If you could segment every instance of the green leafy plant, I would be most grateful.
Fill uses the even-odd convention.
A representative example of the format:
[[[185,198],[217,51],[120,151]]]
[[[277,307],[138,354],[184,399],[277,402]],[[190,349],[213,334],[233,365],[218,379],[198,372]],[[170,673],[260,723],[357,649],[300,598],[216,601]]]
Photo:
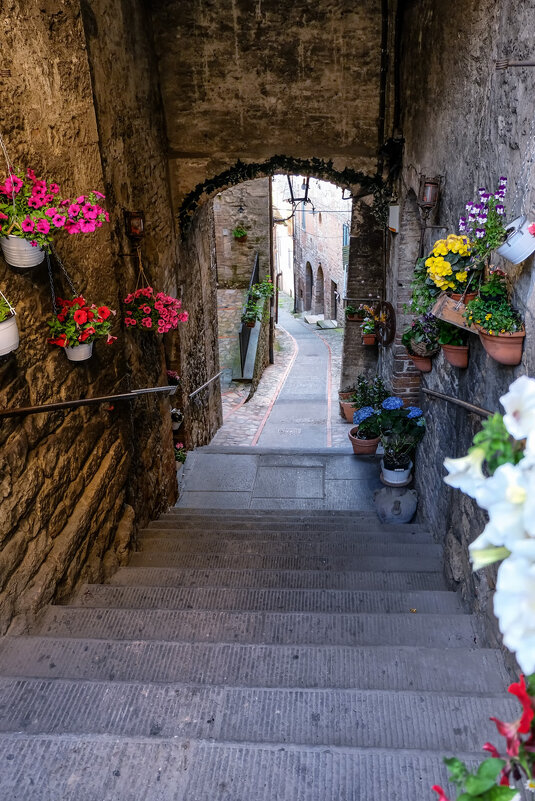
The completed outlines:
[[[247,303],[241,318],[241,322],[247,324],[253,324],[257,321],[261,319],[263,306],[256,301],[254,299],[250,298]]]
[[[238,240],[243,238],[247,236],[247,230],[241,225],[237,225],[232,231],[232,236],[236,239]]]
[[[417,445],[424,436],[426,425],[422,410],[418,407],[404,407],[402,399],[394,396],[389,396],[382,402],[380,412],[380,423],[381,441],[384,451],[384,461],[386,469],[406,468]]]
[[[423,315],[430,311],[441,292],[440,288],[429,278],[425,264],[426,258],[419,258],[416,262],[414,270],[414,276],[410,286],[412,291],[411,299],[409,303],[404,305],[404,313],[411,312],[416,315]]]
[[[363,315],[361,307],[356,307],[351,305],[347,305],[345,308],[345,313],[346,317],[349,316],[353,316],[362,317]]]
[[[355,411],[353,418],[353,423],[359,427],[356,435],[358,439],[374,439],[380,437],[380,411],[370,406],[365,406]]]
[[[356,409],[367,407],[378,408],[382,402],[389,394],[384,382],[379,376],[375,376],[373,379],[369,380],[363,375],[359,375],[357,379],[355,391],[351,398],[351,401]]]
[[[463,316],[471,326],[475,325],[487,333],[496,335],[521,331],[524,327],[519,313],[509,303],[507,286],[504,275],[495,271],[480,288],[479,296],[468,303]]]
[[[361,324],[360,327],[363,335],[375,334],[375,321],[370,318],[365,318]]]
[[[256,301],[262,298],[269,298],[273,296],[275,290],[271,279],[268,275],[260,282],[252,285],[249,293],[249,297]]]
[[[482,423],[482,429],[473,437],[473,446],[469,449],[469,453],[479,450],[483,452],[483,457],[488,473],[492,476],[497,468],[505,463],[518,464],[523,457],[523,447],[520,441],[514,439],[506,429],[502,414],[496,413]]]
[[[465,346],[469,335],[463,329],[443,321],[438,321],[438,342],[440,345]]]

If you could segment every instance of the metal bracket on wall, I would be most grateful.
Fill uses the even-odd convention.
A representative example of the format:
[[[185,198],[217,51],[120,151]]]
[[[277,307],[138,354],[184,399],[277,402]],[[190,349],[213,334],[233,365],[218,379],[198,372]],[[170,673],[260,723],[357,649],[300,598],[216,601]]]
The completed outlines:
[[[0,77],[3,78],[11,77],[11,69],[0,69]]]
[[[509,59],[505,58],[505,59],[496,60],[495,67],[496,70],[501,70],[506,69],[510,67],[535,67],[535,61],[516,61]]]

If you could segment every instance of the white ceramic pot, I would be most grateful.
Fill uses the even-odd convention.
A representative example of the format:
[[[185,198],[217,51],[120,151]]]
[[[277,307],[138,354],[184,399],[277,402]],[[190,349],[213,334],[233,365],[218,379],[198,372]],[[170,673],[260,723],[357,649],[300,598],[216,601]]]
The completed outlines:
[[[2,250],[4,258],[8,265],[20,268],[29,268],[34,267],[42,263],[46,254],[42,248],[32,246],[29,240],[10,235],[0,239],[0,246]]]
[[[381,460],[381,466],[382,472],[381,476],[385,484],[389,486],[402,486],[408,484],[411,479],[411,470],[413,466],[412,460],[409,462],[409,466],[405,469],[400,468],[392,470],[384,467],[384,460]]]
[[[68,359],[72,361],[82,361],[86,360],[90,358],[92,354],[93,342],[88,343],[83,343],[77,346],[71,347],[65,347],[64,349]]]
[[[5,355],[15,350],[19,344],[19,335],[16,317],[14,314],[0,323],[0,356]]]
[[[528,228],[530,224],[526,216],[522,216],[515,219],[513,222],[506,226],[509,233],[507,240],[495,252],[513,264],[519,264],[530,256],[535,250],[535,236],[529,233]]]

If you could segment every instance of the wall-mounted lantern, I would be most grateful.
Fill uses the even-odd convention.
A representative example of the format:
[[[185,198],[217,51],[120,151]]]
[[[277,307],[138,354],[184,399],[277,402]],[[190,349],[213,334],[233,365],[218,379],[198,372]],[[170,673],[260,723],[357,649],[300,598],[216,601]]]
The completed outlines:
[[[439,198],[440,184],[440,178],[426,178],[423,180],[423,184],[420,195],[420,200],[419,204],[422,208],[432,210],[437,206]]]
[[[145,217],[143,211],[137,211],[133,212],[124,210],[125,232],[128,237],[134,241],[138,241],[143,238],[145,231]]]

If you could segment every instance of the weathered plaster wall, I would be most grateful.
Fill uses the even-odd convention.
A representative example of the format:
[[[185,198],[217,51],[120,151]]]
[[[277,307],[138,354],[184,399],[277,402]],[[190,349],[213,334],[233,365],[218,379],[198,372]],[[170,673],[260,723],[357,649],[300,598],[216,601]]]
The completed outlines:
[[[510,179],[509,208],[518,182],[534,111],[535,72],[531,69],[495,70],[495,59],[509,56],[519,60],[532,56],[532,4],[468,0],[439,4],[426,0],[416,0],[406,4],[404,21],[402,95],[404,112],[403,131],[406,140],[401,191],[418,190],[418,173],[444,176],[438,223],[453,231],[466,202],[477,197],[477,186],[486,185],[494,189],[501,174]],[[467,598],[490,617],[489,592],[494,580],[492,573],[472,575],[468,564],[466,546],[482,529],[485,520],[474,504],[457,491],[449,490],[443,483],[443,457],[464,455],[479,420],[442,402],[426,403],[429,431],[418,453],[417,476],[422,512],[432,523],[438,535],[445,537],[452,579],[459,582]],[[533,258],[516,268],[502,263],[515,284],[514,302],[525,315],[527,336],[522,364],[517,369],[500,366],[485,354],[476,336],[470,336],[470,367],[463,372],[449,366],[440,355],[435,361],[434,371],[423,378],[423,384],[492,410],[500,409],[499,398],[514,378],[525,373],[533,375],[535,365],[534,330]],[[531,180],[525,207],[533,215],[535,196]]]
[[[133,248],[122,232],[122,208],[145,209],[148,229],[142,250],[149,278],[166,289],[184,291],[185,307],[191,294],[201,294],[203,276],[199,271],[179,282],[176,238],[168,197],[167,162],[158,87],[150,42],[150,22],[137,0],[83,3],[74,0],[36,4],[28,0],[12,0],[3,4],[0,21],[4,44],[2,66],[11,69],[12,77],[2,79],[2,94],[10,100],[0,105],[0,126],[13,161],[58,181],[65,193],[76,195],[94,188],[105,192],[112,222],[93,235],[57,235],[56,247],[81,293],[120,310],[121,299],[135,280],[134,261],[123,256]],[[4,632],[12,616],[30,613],[52,598],[66,594],[81,580],[99,580],[125,559],[134,530],[177,497],[168,401],[148,399],[107,411],[102,407],[4,420],[0,429],[0,632]],[[67,361],[63,352],[46,344],[46,319],[52,315],[46,267],[21,276],[0,263],[0,286],[17,308],[21,338],[18,352],[0,363],[0,407],[27,405],[108,393],[165,382],[165,367],[181,369],[180,351],[187,351],[182,332],[165,347],[155,337],[141,341],[123,332],[118,318],[113,331],[119,338],[112,348],[98,341],[91,362],[75,365]],[[198,340],[204,329],[196,306],[191,319]],[[207,314],[216,310],[207,297]],[[192,425],[191,438],[195,438],[198,422]],[[186,376],[186,387],[197,378]],[[216,348],[208,335],[208,347]]]

